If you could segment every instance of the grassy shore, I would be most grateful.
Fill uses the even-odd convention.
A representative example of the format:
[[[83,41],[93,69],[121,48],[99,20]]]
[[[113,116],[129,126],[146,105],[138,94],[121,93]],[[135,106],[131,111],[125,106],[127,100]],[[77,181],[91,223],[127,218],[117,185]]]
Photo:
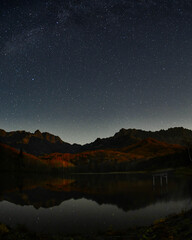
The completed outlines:
[[[90,239],[95,240],[103,240],[101,239],[108,240],[118,239],[131,240],[166,240],[190,240],[192,236],[192,210],[180,213],[176,215],[170,216],[165,219],[161,219],[153,223],[152,226],[131,228],[120,232],[110,229],[104,233],[93,236],[71,236],[55,235],[37,234],[29,232],[28,230],[21,226],[19,226],[16,228],[12,229],[7,226],[3,224],[0,224],[0,239],[5,240],[15,239],[16,240],[22,239],[23,240],[62,240],[60,239],[67,240],[81,240],[85,239],[86,240]]]
[[[191,166],[187,168],[185,167],[176,169],[173,171],[177,174],[187,175],[191,175],[192,177],[192,167]]]

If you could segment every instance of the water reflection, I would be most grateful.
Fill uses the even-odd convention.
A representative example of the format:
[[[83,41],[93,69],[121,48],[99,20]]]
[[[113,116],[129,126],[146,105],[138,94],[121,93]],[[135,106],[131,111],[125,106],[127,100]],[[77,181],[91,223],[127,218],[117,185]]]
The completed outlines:
[[[157,178],[154,186],[153,175],[77,175],[69,176],[64,178],[31,176],[7,176],[9,175],[0,176],[0,221],[12,226],[19,224],[24,224],[33,231],[44,232],[48,230],[51,232],[62,232],[66,233],[77,232],[91,232],[105,231],[109,228],[122,229],[132,226],[151,224],[154,220],[179,211],[192,207],[191,200],[192,196],[191,189],[191,178],[177,177],[169,173],[167,183],[164,178],[163,185]]]
[[[153,180],[153,185],[154,187],[157,183],[157,179],[161,180],[160,181],[160,185],[163,186],[163,184],[167,185],[168,183],[168,173],[166,172],[160,172],[162,173],[158,173],[152,174]]]

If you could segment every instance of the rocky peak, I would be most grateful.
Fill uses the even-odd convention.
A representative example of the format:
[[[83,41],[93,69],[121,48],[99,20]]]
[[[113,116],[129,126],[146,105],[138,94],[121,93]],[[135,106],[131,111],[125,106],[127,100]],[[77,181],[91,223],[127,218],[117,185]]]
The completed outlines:
[[[0,129],[0,136],[6,136],[6,131],[2,129]]]
[[[37,129],[34,133],[34,136],[39,138],[43,139],[42,133],[38,130]]]

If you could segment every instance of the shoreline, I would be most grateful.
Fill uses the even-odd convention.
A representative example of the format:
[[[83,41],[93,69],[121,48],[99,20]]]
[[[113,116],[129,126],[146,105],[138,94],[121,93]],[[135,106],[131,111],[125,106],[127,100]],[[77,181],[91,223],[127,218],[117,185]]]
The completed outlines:
[[[28,231],[24,226],[19,226],[16,228],[11,228],[4,224],[0,223],[0,239],[6,240],[11,239],[20,240],[18,239],[34,240],[32,239],[41,240],[46,240],[44,239],[51,240],[87,240],[91,239],[96,240],[106,240],[119,239],[142,240],[150,239],[159,240],[163,240],[167,239],[174,240],[182,240],[180,239],[190,240],[192,235],[192,228],[191,224],[192,220],[192,209],[184,212],[170,216],[164,219],[160,219],[156,221],[150,226],[139,227],[135,227],[122,231],[113,231],[112,229],[108,229],[106,232],[100,233],[93,235],[74,235],[54,234],[56,235],[48,234],[39,234]]]

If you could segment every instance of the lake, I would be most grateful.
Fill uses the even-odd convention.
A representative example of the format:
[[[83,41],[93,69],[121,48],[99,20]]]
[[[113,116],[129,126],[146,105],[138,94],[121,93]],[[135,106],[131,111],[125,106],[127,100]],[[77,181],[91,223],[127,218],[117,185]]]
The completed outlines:
[[[118,230],[123,230],[135,226],[149,225],[156,220],[175,213],[192,208],[192,193],[191,188],[192,182],[191,177],[177,176],[170,172],[165,175],[139,174],[86,174],[66,176],[51,177],[35,175],[3,174],[0,175],[0,222],[4,223],[10,226],[25,225],[30,231],[45,233],[84,234],[101,233],[111,229]]]

